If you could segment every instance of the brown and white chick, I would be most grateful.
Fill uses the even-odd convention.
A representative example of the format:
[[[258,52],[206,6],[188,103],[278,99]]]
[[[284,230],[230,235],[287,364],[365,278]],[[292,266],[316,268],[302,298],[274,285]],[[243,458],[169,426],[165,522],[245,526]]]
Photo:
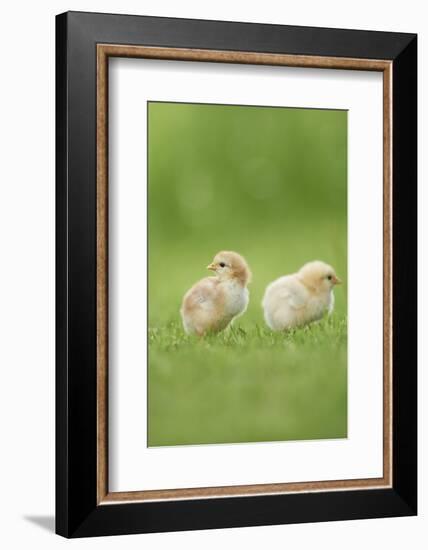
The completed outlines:
[[[334,307],[334,295],[333,290],[336,285],[342,283],[332,267],[322,261],[314,261],[306,264],[296,273],[290,275],[282,276],[267,286],[262,303],[266,323],[272,330],[279,331],[307,324],[321,319],[325,313],[331,314]]]
[[[215,272],[215,276],[204,278],[198,282],[185,294],[180,311],[185,331],[189,334],[195,334],[201,336],[205,334],[218,332],[226,328],[233,319],[245,312],[249,301],[249,294],[247,286],[251,278],[251,272],[245,259],[234,251],[222,251],[215,256],[211,264],[206,268]]]

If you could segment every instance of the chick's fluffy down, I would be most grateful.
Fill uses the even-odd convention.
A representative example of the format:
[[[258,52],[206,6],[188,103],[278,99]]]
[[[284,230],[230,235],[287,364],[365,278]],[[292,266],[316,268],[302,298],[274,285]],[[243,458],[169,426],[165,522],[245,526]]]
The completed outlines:
[[[215,272],[215,277],[207,277],[199,281],[185,294],[180,311],[184,328],[187,333],[201,335],[211,332],[218,332],[226,328],[232,320],[246,310],[249,300],[249,294],[246,286],[249,281],[251,274],[243,257],[234,252],[219,252],[207,268]]]
[[[340,282],[331,266],[322,262],[316,261],[306,264],[296,273],[290,275],[282,276],[267,286],[262,304],[266,324],[273,330],[285,330],[310,323],[321,319],[325,313],[331,314],[334,307],[333,287]]]

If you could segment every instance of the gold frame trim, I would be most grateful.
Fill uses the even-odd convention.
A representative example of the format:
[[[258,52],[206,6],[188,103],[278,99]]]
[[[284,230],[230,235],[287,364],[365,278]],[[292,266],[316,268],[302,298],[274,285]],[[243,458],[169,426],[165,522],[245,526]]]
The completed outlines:
[[[286,493],[385,488],[392,486],[392,276],[392,73],[393,65],[391,61],[350,58],[327,57],[176,48],[97,44],[97,51],[97,367],[97,505],[105,505],[114,503],[232,497]],[[267,65],[373,71],[383,72],[383,244],[384,248],[383,275],[384,288],[383,303],[384,322],[383,333],[383,478],[250,485],[122,492],[109,492],[108,487],[108,61],[109,57],[120,57]]]

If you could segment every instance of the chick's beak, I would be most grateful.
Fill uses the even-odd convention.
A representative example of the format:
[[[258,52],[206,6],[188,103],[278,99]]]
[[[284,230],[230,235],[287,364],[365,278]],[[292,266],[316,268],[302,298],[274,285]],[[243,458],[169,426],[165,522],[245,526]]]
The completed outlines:
[[[342,280],[336,276],[333,277],[333,282],[335,285],[342,284]]]
[[[216,265],[213,263],[212,263],[208,265],[207,268],[207,269],[212,271],[216,271]]]

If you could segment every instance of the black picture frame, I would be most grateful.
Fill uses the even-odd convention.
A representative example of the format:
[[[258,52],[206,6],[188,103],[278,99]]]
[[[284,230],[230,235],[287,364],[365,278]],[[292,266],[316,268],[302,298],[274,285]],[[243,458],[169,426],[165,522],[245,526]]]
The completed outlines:
[[[355,519],[416,515],[417,509],[417,157],[417,36],[412,34],[225,22],[73,12],[67,12],[56,17],[56,434],[56,533],[66,537],[76,537]],[[101,43],[316,56],[327,56],[391,61],[393,65],[392,154],[393,201],[392,254],[393,298],[392,321],[393,480],[391,488],[327,491],[224,498],[97,504],[97,356],[96,275],[97,269],[96,180],[97,160],[96,123],[96,46]]]

